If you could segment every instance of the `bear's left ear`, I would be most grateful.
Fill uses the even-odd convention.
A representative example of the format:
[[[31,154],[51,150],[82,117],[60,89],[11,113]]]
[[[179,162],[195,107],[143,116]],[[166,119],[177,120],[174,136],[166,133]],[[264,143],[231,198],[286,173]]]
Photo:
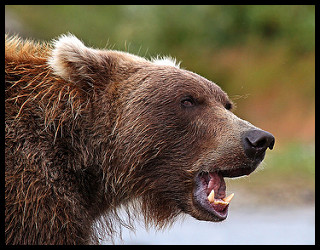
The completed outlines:
[[[109,81],[113,65],[112,58],[107,55],[106,51],[101,51],[86,47],[82,42],[73,35],[61,35],[57,40],[54,41],[54,47],[51,56],[48,60],[48,63],[52,69],[53,73],[61,77],[67,81],[73,82],[83,88],[89,88]]]

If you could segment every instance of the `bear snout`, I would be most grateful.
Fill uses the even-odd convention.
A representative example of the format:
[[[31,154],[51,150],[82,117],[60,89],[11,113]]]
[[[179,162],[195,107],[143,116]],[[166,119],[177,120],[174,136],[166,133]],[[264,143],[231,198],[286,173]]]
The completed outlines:
[[[270,133],[262,130],[257,129],[253,129],[243,133],[242,138],[242,145],[245,153],[248,158],[255,161],[258,160],[258,161],[262,161],[264,157],[266,149],[268,148],[272,150],[273,146],[274,146],[275,140],[274,136]]]

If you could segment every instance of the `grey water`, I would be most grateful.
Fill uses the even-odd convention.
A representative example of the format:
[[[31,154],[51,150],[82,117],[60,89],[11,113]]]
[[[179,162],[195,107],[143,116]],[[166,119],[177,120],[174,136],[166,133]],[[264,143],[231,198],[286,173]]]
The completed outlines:
[[[134,222],[135,226],[135,232],[129,229],[123,228],[122,233],[122,237],[115,238],[113,243],[105,239],[101,240],[100,244],[148,244],[153,245],[157,244],[162,245],[170,244],[177,245],[262,245],[266,244],[285,245],[311,245],[315,244],[315,206],[312,205],[297,207],[285,206],[263,206],[241,207],[230,207],[228,217],[225,221],[217,223],[203,221],[199,221],[187,215],[175,222],[171,227],[158,231],[152,228],[146,230],[141,221]]]

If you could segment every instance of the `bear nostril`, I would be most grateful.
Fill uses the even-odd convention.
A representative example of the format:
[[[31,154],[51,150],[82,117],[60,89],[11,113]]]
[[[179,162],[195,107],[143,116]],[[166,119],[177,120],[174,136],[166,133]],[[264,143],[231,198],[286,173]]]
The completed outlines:
[[[257,157],[263,157],[266,150],[268,148],[272,149],[274,145],[275,140],[273,135],[271,133],[261,130],[251,130],[246,132],[243,136],[243,147],[246,154],[249,158],[253,159]]]

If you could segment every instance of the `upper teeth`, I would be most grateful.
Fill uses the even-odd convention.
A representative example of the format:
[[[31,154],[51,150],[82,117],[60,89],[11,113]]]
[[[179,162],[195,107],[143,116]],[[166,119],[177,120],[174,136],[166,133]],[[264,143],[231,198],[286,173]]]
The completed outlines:
[[[234,193],[230,194],[229,196],[222,199],[215,199],[214,196],[214,190],[212,190],[207,198],[208,198],[209,202],[212,203],[217,204],[228,205],[232,199],[234,195]]]

